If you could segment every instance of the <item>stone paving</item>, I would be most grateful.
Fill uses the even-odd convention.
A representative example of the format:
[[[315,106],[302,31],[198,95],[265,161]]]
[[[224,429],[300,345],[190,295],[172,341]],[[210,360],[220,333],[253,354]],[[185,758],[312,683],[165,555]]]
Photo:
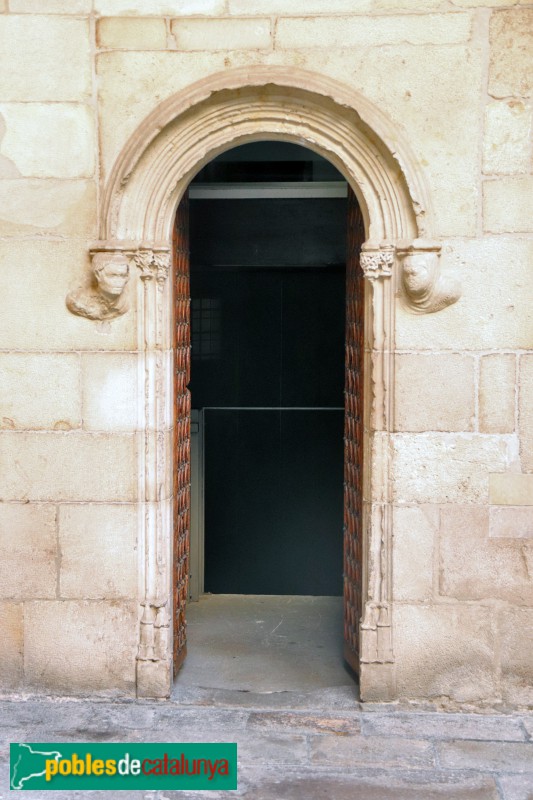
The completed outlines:
[[[2,733],[0,757],[0,799],[35,798],[40,793],[8,791],[8,745],[9,741],[171,742],[237,741],[239,757],[239,789],[235,792],[192,792],[182,791],[128,792],[127,800],[177,800],[232,797],[262,800],[464,800],[533,800],[533,713],[448,713],[386,705],[360,705],[354,695],[354,688],[338,687],[318,692],[281,692],[266,694],[217,690],[183,690],[177,698],[161,702],[33,698],[0,700],[0,726]],[[66,798],[110,798],[110,792],[46,792],[45,799]]]

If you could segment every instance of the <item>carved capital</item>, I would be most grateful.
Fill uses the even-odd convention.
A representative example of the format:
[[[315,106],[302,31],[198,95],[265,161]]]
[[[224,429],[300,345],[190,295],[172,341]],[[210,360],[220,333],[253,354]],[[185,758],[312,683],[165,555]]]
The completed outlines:
[[[456,302],[461,297],[461,289],[459,283],[454,279],[440,274],[440,245],[432,242],[421,240],[415,240],[412,244],[397,249],[401,265],[401,282],[403,289],[405,306],[414,313],[419,314],[436,312]]]
[[[141,280],[145,281],[154,279],[159,283],[164,283],[169,275],[171,258],[169,250],[140,249],[132,253],[132,261],[140,271]]]
[[[92,271],[88,284],[69,293],[66,299],[67,307],[72,313],[89,319],[102,321],[112,319],[125,313],[129,308],[127,299],[126,288],[129,278],[129,260],[126,254],[120,249],[110,248],[96,248],[91,251]]]
[[[360,258],[360,262],[365,278],[372,280],[391,277],[394,264],[394,247],[391,245],[384,245],[378,248],[371,247],[367,247],[363,246]]]

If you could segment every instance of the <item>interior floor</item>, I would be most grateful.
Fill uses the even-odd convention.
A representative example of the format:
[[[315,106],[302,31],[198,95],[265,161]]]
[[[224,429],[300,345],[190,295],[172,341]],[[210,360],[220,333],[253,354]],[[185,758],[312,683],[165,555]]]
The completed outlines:
[[[355,678],[343,661],[342,648],[343,614],[341,597],[218,594],[201,596],[199,602],[189,604],[187,610],[188,655],[176,679],[176,688],[222,689],[245,692],[266,693],[295,691],[310,692],[335,687],[354,686]]]

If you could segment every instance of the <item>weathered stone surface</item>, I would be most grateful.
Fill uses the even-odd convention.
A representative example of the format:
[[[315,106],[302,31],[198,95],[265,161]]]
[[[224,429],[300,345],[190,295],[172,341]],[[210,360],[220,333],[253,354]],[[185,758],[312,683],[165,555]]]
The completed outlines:
[[[224,68],[225,51],[213,54],[193,52],[188,53],[162,52],[101,52],[96,59],[99,82],[99,110],[102,139],[101,155],[104,172],[108,173],[114,161],[127,139],[155,105],[204,75]]]
[[[29,685],[64,694],[71,694],[79,692],[108,690],[113,692],[134,693],[134,685],[137,611],[134,603],[121,603],[61,601],[34,601],[25,604],[25,642],[24,659],[26,679]]]
[[[8,15],[0,18],[0,55],[3,65],[0,81],[0,96],[3,101],[31,100],[74,101],[87,99],[91,91],[91,71],[88,20],[36,15]]]
[[[509,177],[487,180],[483,184],[483,208],[484,230],[491,233],[512,233],[529,232],[531,225],[531,219],[533,215],[533,176]]]
[[[133,505],[60,505],[59,510],[59,541],[61,553],[60,574],[60,596],[65,598],[94,599],[131,598],[136,596],[138,578],[137,557],[137,508]]]
[[[460,714],[424,712],[426,713],[404,712],[392,708],[386,713],[362,713],[362,729],[365,736],[395,736],[407,738],[425,738],[445,740],[456,739],[499,741],[525,741],[525,734],[521,721],[515,718],[499,715]]]
[[[228,0],[230,14],[276,14],[290,16],[328,15],[343,13],[355,15],[365,14],[372,11],[419,10],[429,11],[442,6],[442,0],[358,0],[356,5],[350,0],[332,0],[326,4],[318,0],[268,0]]]
[[[533,505],[533,474],[511,473],[502,473],[489,475],[489,497],[490,503],[500,505]]]
[[[533,9],[516,9],[497,12],[492,15],[490,23],[490,50],[489,91],[494,97],[521,96],[530,96],[533,89]]]
[[[433,595],[433,554],[435,537],[437,536],[439,511],[437,506],[425,505],[419,507],[395,508],[393,524],[394,533],[393,564],[393,596],[395,600],[406,601],[428,601]]]
[[[227,0],[183,0],[179,3],[179,7],[173,9],[172,14],[176,16],[179,15],[183,16],[192,15],[222,15],[227,9]]]
[[[370,10],[375,0],[360,0],[355,10],[352,0],[332,0],[326,5],[320,0],[275,0],[228,0],[229,14],[243,15],[268,14],[294,15],[303,14],[328,14],[357,11],[362,12]]]
[[[531,399],[533,396],[533,354],[520,356],[519,369],[519,417],[520,451],[521,462],[523,470],[529,471],[533,471],[533,406]]]
[[[221,706],[217,708],[196,706],[185,708],[173,697],[164,704],[154,710],[154,723],[151,727],[150,735],[153,741],[169,736],[168,741],[184,741],[179,739],[180,729],[190,740],[199,740],[206,729],[210,729],[217,740],[223,740],[230,741],[232,736],[239,731],[247,731],[249,727],[249,720],[252,714],[250,708],[238,709],[227,706]],[[265,726],[271,733],[276,730],[275,719],[274,724]],[[147,703],[148,707],[154,708],[153,701]],[[289,727],[285,732],[291,735],[292,731]],[[268,712],[265,713],[268,721]]]
[[[56,597],[57,577],[57,560],[56,506],[0,503],[0,596],[12,599],[51,598]]]
[[[164,49],[167,45],[167,34],[165,20],[154,18],[123,18],[105,17],[97,21],[97,41],[99,46],[103,48],[121,48],[139,50]]]
[[[230,689],[212,689],[190,686],[182,686],[179,681],[173,686],[173,696],[180,706],[192,706],[199,705],[211,707],[249,708],[250,701],[255,709],[283,711],[291,710],[304,711],[309,709],[320,710],[325,714],[332,714],[349,713],[357,706],[358,694],[355,685],[339,686],[315,690],[299,692],[250,692],[234,691]]]
[[[308,743],[306,737],[296,733],[257,733],[252,737],[246,732],[237,732],[234,737],[238,747],[239,757],[245,761],[279,764],[308,764]]]
[[[19,179],[17,180],[0,180],[0,236],[28,235],[33,233],[69,235],[73,237],[82,236],[94,236],[96,229],[96,188],[94,182],[89,180]]]
[[[355,735],[340,737],[335,740],[316,737],[311,739],[310,756],[311,763],[335,765],[343,764],[352,768],[357,765],[365,765],[377,767],[406,766],[421,768],[434,766],[434,755],[432,746],[427,742],[417,739],[407,740],[401,737],[387,737]]]
[[[529,171],[531,161],[530,142],[533,113],[533,107],[526,105],[522,100],[516,99],[501,101],[494,101],[488,104],[485,111],[485,122],[483,152],[483,169],[486,174],[510,174]]]
[[[394,496],[397,503],[443,503],[486,502],[488,498],[488,473],[498,471],[503,472],[516,464],[517,448],[516,438],[492,435],[431,433],[427,434],[394,434],[393,439],[393,452]]]
[[[133,434],[95,434],[74,432],[34,433],[5,431],[0,434],[0,471],[4,476],[3,496],[5,500],[28,501],[135,501],[137,491],[136,458],[136,442]]]
[[[178,50],[203,50],[262,49],[270,48],[272,44],[271,23],[269,18],[233,19],[205,19],[173,20],[171,27],[172,33]]]
[[[492,778],[476,779],[463,779],[443,788],[439,779],[434,783],[426,775],[426,782],[419,785],[412,785],[406,774],[403,785],[396,789],[394,778],[384,775],[377,779],[358,777],[344,781],[329,781],[317,776],[316,780],[323,784],[326,796],[335,798],[339,800],[354,800],[354,790],[362,792],[360,796],[366,800],[414,800],[418,798],[426,800],[439,800],[447,794],[457,800],[495,800],[497,796],[497,789]],[[302,781],[302,792],[299,796],[299,800],[305,800],[311,787],[317,783],[311,779],[304,779]],[[338,794],[340,786],[344,788],[344,795]],[[258,800],[268,800],[268,794],[266,798],[258,795]],[[269,795],[273,800],[276,795]],[[295,794],[291,795],[296,798]]]
[[[456,779],[445,779],[428,771],[418,771],[418,781],[408,771],[374,770],[360,768],[354,773],[341,775],[322,770],[307,767],[297,772],[293,769],[290,774],[285,769],[282,776],[273,772],[259,776],[252,773],[251,779],[241,783],[242,797],[251,800],[304,800],[330,798],[337,800],[446,800],[499,800],[498,791],[492,777],[469,778],[462,775]],[[191,793],[182,799],[176,792],[164,793],[167,800],[195,800]],[[212,800],[225,800],[221,793]]]
[[[132,15],[140,14],[153,15],[200,14],[222,13],[225,9],[224,0],[180,0],[179,4],[174,0],[94,0],[94,10],[101,15],[117,15],[121,14]]]
[[[397,41],[393,46],[350,49],[349,61],[354,88],[373,101],[404,132],[431,187],[431,195],[436,221],[436,236],[475,236],[479,198],[476,186],[478,169],[471,143],[478,138],[479,120],[473,105],[479,95],[482,72],[478,54],[463,46],[441,45],[410,46]],[[346,80],[347,51],[328,54],[326,64],[319,63],[326,58],[322,51],[312,50],[306,68],[324,71],[342,81]],[[459,142],[453,132],[454,126],[442,126],[442,119],[452,118],[465,133],[466,139]],[[428,23],[429,18],[421,15],[419,24]],[[424,337],[419,335],[418,343],[424,342]],[[449,190],[450,184],[454,186],[453,194]]]
[[[505,700],[512,704],[533,707],[533,608],[506,608],[501,610],[499,620],[501,640],[501,649],[502,691]]]
[[[480,358],[479,395],[479,430],[488,433],[506,433],[515,430],[515,389],[516,357],[511,354],[491,354]]]
[[[164,661],[156,661],[138,660],[136,667],[136,690],[138,698],[167,698],[170,694],[172,683],[172,665],[170,660]]]
[[[12,161],[23,177],[36,178],[74,178],[91,177],[94,173],[94,149],[95,145],[93,113],[88,105],[55,103],[51,105],[40,103],[5,103],[0,105],[0,114],[4,120],[6,131],[0,147],[1,153]]]
[[[456,349],[460,337],[461,347],[469,350],[530,348],[533,332],[533,283],[530,278],[530,265],[533,258],[533,242],[503,237],[489,237],[484,240],[465,242],[455,241],[444,248],[442,272],[457,276],[461,281],[463,293],[459,302],[438,313],[421,316],[413,316],[397,306],[396,344],[398,348],[418,350]],[[500,197],[500,212],[503,212],[504,199]]]
[[[284,729],[315,734],[326,733],[332,733],[343,735],[358,733],[360,729],[359,721],[350,716],[325,715],[316,713],[272,712],[260,712],[254,711],[248,717],[247,724],[248,728],[261,730],[268,729],[273,731],[277,729]]]
[[[89,13],[92,9],[92,0],[10,0],[10,11],[20,13],[30,13],[47,14],[51,13],[66,14],[80,14]]]
[[[503,792],[503,800],[531,800],[532,795],[531,790],[531,775],[502,775],[499,779],[499,784]]]
[[[87,246],[84,242],[47,241],[40,239],[11,239],[0,243],[0,295],[4,301],[0,319],[0,339],[4,349],[41,351],[113,350],[136,349],[136,316],[134,310],[110,322],[96,323],[71,314],[66,307],[65,299],[69,291],[84,280],[89,270]],[[58,397],[57,404],[61,408],[62,402]],[[46,389],[41,388],[46,397]],[[20,264],[23,268],[15,269]]]
[[[290,49],[336,47],[364,47],[396,43],[420,45],[429,44],[458,43],[469,40],[471,28],[471,18],[469,14],[456,13],[452,15],[435,14],[429,19],[423,15],[381,17],[357,16],[335,17],[295,17],[278,19],[275,38],[275,48]]]
[[[529,740],[533,741],[533,716],[529,713],[526,715],[522,715],[520,719],[523,726],[529,738]]]
[[[498,742],[476,742],[462,741],[460,742],[444,742],[439,745],[439,757],[443,766],[458,769],[480,769],[489,767],[493,770],[506,769],[518,772],[533,772],[533,743]]]
[[[82,361],[83,425],[86,430],[127,431],[137,430],[138,425],[138,357],[134,354],[108,354],[83,354]]]
[[[472,506],[446,506],[441,509],[440,553],[440,590],[443,595],[465,600],[470,600],[498,598],[519,604],[524,603],[533,603],[533,586],[528,569],[528,559],[533,565],[533,542],[504,540],[500,541],[488,539],[488,508]]]
[[[66,430],[79,427],[81,423],[81,400],[79,387],[80,375],[79,357],[75,354],[50,355],[46,354],[4,353],[0,355],[0,428],[15,429],[55,429]]]
[[[489,536],[496,538],[533,538],[533,508],[529,506],[507,506],[493,506],[489,507]]]
[[[135,702],[107,703],[100,701],[96,704],[90,701],[64,698],[61,702],[44,700],[35,697],[25,702],[18,702],[12,699],[0,700],[0,729],[36,727],[41,726],[60,731],[66,735],[71,735],[83,730],[89,735],[101,733],[103,737],[110,732],[119,731],[125,733],[131,730],[138,731],[153,727],[156,717],[159,722],[163,708],[155,703],[143,704]]]
[[[445,702],[449,700],[460,703],[483,702],[493,702],[496,695],[496,682],[494,658],[495,641],[491,623],[491,611],[486,607],[461,604],[434,606],[418,606],[396,605],[394,610],[395,642],[394,648],[397,661],[397,677],[400,696],[438,698]]]
[[[474,361],[472,357],[455,354],[433,354],[429,355],[415,354],[400,354],[395,357],[395,429],[399,431],[469,431],[473,429],[475,407],[474,386]]]
[[[2,647],[0,647],[0,682],[2,687],[6,689],[15,689],[22,683],[23,677],[23,604],[8,602],[0,602],[0,629],[2,633]]]
[[[452,5],[465,8],[470,7],[500,7],[517,5],[516,0],[451,0]],[[530,0],[519,0],[519,2],[524,4]]]

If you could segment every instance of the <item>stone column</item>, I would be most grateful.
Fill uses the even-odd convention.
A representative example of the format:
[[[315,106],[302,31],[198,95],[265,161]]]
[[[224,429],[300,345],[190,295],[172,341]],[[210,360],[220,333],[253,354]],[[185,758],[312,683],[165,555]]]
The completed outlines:
[[[391,469],[389,440],[393,425],[395,248],[390,244],[375,246],[367,243],[363,245],[360,262],[363,273],[371,286],[366,305],[366,385],[369,389],[370,408],[366,411],[365,454],[368,462],[365,466],[364,517],[365,545],[367,572],[364,587],[361,644],[360,684],[362,700],[393,699],[395,695],[394,661],[392,643],[392,499],[390,495],[390,473]]]
[[[139,382],[145,388],[139,399],[139,526],[140,558],[142,577],[140,634],[137,661],[137,694],[141,697],[165,697],[169,695],[172,683],[170,616],[171,593],[172,489],[168,465],[172,463],[172,330],[171,305],[167,299],[171,258],[169,248],[142,248],[131,253],[131,261],[139,271],[138,300]]]

